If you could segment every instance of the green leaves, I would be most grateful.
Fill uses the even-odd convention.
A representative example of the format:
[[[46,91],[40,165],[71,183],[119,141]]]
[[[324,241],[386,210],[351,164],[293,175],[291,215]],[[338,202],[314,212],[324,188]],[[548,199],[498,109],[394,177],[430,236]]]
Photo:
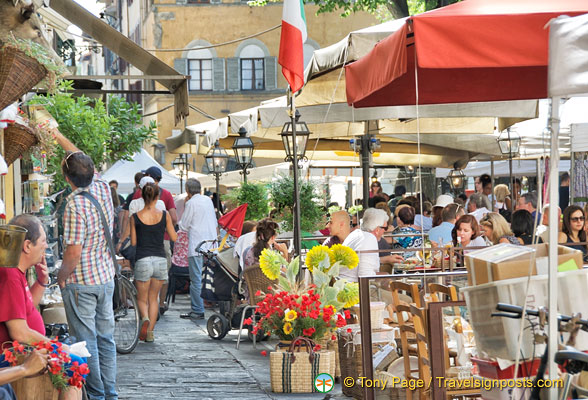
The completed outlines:
[[[268,190],[264,183],[256,182],[248,183],[242,183],[240,187],[231,190],[228,194],[223,196],[223,200],[227,200],[237,206],[247,203],[248,205],[245,219],[256,221],[268,216],[269,212]]]
[[[294,178],[288,175],[284,175],[270,184],[270,193],[274,206],[278,211],[276,220],[283,223],[283,228],[287,231],[293,230],[293,215],[292,208],[294,193]],[[313,232],[319,227],[323,219],[324,215],[322,208],[319,203],[320,198],[317,194],[317,190],[315,186],[311,181],[299,180],[300,211],[301,217],[301,230],[309,232]]]
[[[143,127],[140,106],[135,103],[131,104],[121,97],[115,96],[109,96],[108,113],[104,103],[99,99],[94,99],[84,96],[72,96],[73,83],[69,81],[61,81],[59,85],[59,90],[54,94],[44,96],[36,95],[29,103],[43,105],[59,124],[59,130],[76,146],[90,156],[99,171],[105,164],[111,164],[120,159],[127,159],[140,150],[144,142],[155,139],[156,125],[154,121]],[[48,165],[47,174],[56,173],[53,187],[55,191],[67,186],[60,172],[60,164],[65,152],[58,148],[54,155],[48,159]]]

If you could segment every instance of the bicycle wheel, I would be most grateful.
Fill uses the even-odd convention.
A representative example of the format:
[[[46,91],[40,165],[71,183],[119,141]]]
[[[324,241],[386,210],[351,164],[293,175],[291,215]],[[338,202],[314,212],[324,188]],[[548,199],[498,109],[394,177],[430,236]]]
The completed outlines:
[[[127,354],[132,352],[138,343],[139,339],[139,331],[140,319],[137,302],[136,294],[136,290],[132,283],[125,277],[121,276],[118,280],[118,298],[115,302],[114,307],[114,312],[115,324],[114,337],[117,352],[121,354]]]

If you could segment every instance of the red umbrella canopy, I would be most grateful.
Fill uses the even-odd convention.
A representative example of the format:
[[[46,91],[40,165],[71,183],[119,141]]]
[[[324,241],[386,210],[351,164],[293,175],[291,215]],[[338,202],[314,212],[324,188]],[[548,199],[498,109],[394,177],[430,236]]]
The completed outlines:
[[[366,56],[346,67],[347,102],[355,107],[366,107],[404,105],[413,105],[417,103],[417,81],[418,85],[418,104],[435,104],[547,98],[548,23],[551,19],[563,14],[573,16],[588,12],[588,0],[467,0],[409,18],[403,28],[383,40]],[[417,69],[415,74],[415,58],[417,62]]]
[[[246,203],[223,215],[218,221],[218,224],[234,237],[238,237],[241,235],[242,229],[246,214],[248,204]]]

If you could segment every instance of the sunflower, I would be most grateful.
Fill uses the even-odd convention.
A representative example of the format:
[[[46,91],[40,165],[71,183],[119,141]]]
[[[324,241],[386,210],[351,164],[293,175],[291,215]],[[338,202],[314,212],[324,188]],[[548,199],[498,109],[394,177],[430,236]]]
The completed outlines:
[[[359,290],[358,283],[353,282],[349,282],[345,284],[343,289],[338,293],[337,298],[338,302],[344,303],[344,308],[349,308],[359,303]]]
[[[297,317],[298,316],[296,311],[294,310],[291,310],[287,311],[284,318],[286,322],[287,321],[290,322],[290,321],[294,321]]]
[[[335,244],[330,249],[333,255],[333,263],[338,262],[343,266],[349,269],[355,268],[359,263],[359,259],[357,254],[354,250],[347,246],[340,244]]]
[[[268,249],[264,249],[259,257],[259,261],[260,267],[262,271],[269,279],[273,280],[277,279],[280,273],[283,262],[283,257],[277,252],[273,250]]]
[[[329,269],[333,262],[333,255],[331,251],[328,247],[321,245],[317,246],[314,246],[306,255],[305,263],[308,268],[310,272],[322,262],[327,256],[329,259]]]
[[[283,332],[288,335],[292,333],[293,329],[292,324],[290,322],[286,322],[283,326]]]

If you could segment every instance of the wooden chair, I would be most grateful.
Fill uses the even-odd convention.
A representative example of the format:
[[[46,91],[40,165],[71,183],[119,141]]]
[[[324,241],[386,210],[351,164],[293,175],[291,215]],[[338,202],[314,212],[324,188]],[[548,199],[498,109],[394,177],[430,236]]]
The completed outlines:
[[[272,286],[278,281],[274,280],[271,280],[266,276],[258,265],[243,270],[243,278],[246,282],[249,294],[249,305],[244,308],[242,312],[236,347],[238,350],[239,347],[244,320],[248,310],[258,308],[257,303],[263,299],[263,296],[257,296],[255,295],[257,291],[267,292],[268,286]],[[253,347],[256,348],[256,335],[253,335]],[[255,313],[252,318],[255,323]]]
[[[418,285],[413,283],[413,284],[397,281],[392,281],[389,285],[393,304],[386,306],[390,316],[396,315],[397,319],[397,323],[399,327],[406,325],[411,325],[410,318],[405,320],[402,312],[398,312],[398,306],[413,304],[417,307],[421,307],[421,300]],[[400,292],[404,292],[409,298],[410,302],[402,301],[400,298]],[[403,353],[408,347],[408,342],[406,345],[406,349],[402,348]],[[402,340],[402,334],[401,336],[401,342]]]
[[[399,313],[406,312],[410,314],[413,322],[413,326],[404,324],[400,326],[401,336],[401,340],[403,344],[403,352],[405,372],[405,379],[410,380],[419,380],[428,385],[431,380],[431,364],[429,359],[428,346],[428,341],[426,333],[426,319],[424,309],[417,307],[413,304],[408,305],[399,305],[397,309]],[[415,336],[416,344],[416,355],[418,359],[418,370],[412,370],[410,364],[410,359],[407,349],[407,336],[409,333]],[[418,390],[420,400],[424,400],[430,397],[430,387],[426,387]],[[406,390],[406,399],[412,400],[413,391],[408,388]],[[418,375],[414,374],[418,371]]]

